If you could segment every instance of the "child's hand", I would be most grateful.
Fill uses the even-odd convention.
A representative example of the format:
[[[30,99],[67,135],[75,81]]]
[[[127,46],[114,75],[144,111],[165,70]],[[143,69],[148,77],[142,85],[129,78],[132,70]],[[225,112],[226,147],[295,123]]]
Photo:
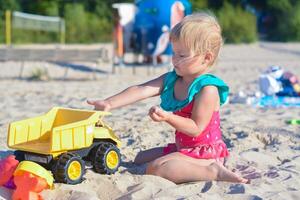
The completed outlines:
[[[159,107],[158,106],[154,106],[152,107],[151,107],[149,111],[149,115],[153,121],[159,122],[163,121],[167,121],[169,117],[169,113],[163,110]]]
[[[88,104],[93,105],[95,110],[105,111],[109,111],[111,107],[109,103],[107,101],[103,100],[87,100],[87,102]]]

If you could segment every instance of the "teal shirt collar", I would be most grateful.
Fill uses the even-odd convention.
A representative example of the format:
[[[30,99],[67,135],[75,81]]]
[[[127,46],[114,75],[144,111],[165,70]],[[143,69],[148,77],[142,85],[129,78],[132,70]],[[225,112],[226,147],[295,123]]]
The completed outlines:
[[[194,80],[191,84],[188,89],[188,94],[187,98],[181,101],[182,100],[177,100],[174,96],[174,86],[176,81],[179,76],[177,75],[175,71],[174,71],[167,73],[164,79],[163,85],[163,89],[160,96],[161,100],[161,104],[160,105],[164,110],[173,112],[181,109],[187,105],[193,100],[195,95],[199,93],[203,87],[209,85],[213,85],[217,87],[219,92],[220,102],[221,106],[222,105],[226,102],[228,95],[229,91],[229,87],[224,83],[224,81],[217,77],[211,74],[205,74],[201,75]]]

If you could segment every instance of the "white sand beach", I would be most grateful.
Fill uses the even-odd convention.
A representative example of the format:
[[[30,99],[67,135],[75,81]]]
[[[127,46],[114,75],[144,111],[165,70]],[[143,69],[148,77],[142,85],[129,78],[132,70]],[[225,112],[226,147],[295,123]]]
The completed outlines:
[[[300,126],[286,124],[285,119],[300,118],[300,108],[260,108],[245,104],[237,104],[229,103],[221,108],[221,125],[224,139],[230,151],[230,156],[225,164],[228,168],[247,178],[252,179],[250,184],[238,184],[222,182],[198,182],[178,185],[159,177],[143,175],[146,166],[137,166],[132,163],[135,156],[139,151],[158,146],[163,146],[170,142],[174,141],[174,129],[166,124],[153,122],[147,115],[149,107],[159,104],[159,96],[111,112],[114,114],[105,118],[105,122],[113,128],[122,142],[121,152],[122,156],[122,163],[119,172],[113,175],[100,175],[90,169],[86,169],[85,180],[79,185],[70,185],[55,183],[55,189],[42,191],[42,197],[47,200],[85,200],[132,199],[136,200],[155,199],[221,199],[230,200],[245,199],[258,200],[263,199],[280,200],[300,199]],[[6,145],[8,126],[10,122],[37,116],[46,112],[55,106],[85,109],[94,109],[86,103],[86,99],[104,98],[116,93],[133,84],[137,84],[163,73],[167,71],[167,68],[157,68],[153,74],[147,75],[147,68],[138,68],[134,76],[131,68],[123,68],[121,73],[112,74],[106,73],[111,70],[109,62],[98,67],[97,80],[92,80],[92,73],[80,70],[83,68],[69,68],[67,80],[32,81],[9,78],[18,75],[21,63],[13,62],[0,63],[0,159],[13,152]],[[258,91],[258,75],[270,65],[279,65],[300,77],[300,43],[257,43],[249,45],[225,45],[213,72],[224,80],[230,87],[230,97],[234,96],[241,91],[250,95]],[[28,77],[36,67],[46,67],[50,76],[55,78],[64,75],[65,68],[51,64],[27,62],[24,71],[24,78]],[[9,199],[12,191],[0,186],[0,199]],[[78,63],[84,66],[89,64],[83,63]]]

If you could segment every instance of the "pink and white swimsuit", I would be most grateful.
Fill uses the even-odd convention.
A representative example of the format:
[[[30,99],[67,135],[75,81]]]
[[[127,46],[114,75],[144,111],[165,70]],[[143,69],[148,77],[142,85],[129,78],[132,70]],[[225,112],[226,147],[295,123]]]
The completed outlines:
[[[171,143],[167,145],[164,149],[164,155],[174,152],[179,152],[185,155],[198,159],[214,159],[223,158],[229,156],[229,153],[227,149],[226,145],[222,139],[221,131],[220,126],[220,121],[219,112],[215,111],[213,114],[209,123],[203,132],[198,135],[199,136],[193,137],[189,136],[181,132],[176,130],[175,134],[176,136],[175,143]],[[176,115],[187,118],[191,118],[191,115],[193,107],[194,100],[187,105],[181,109],[172,113]]]

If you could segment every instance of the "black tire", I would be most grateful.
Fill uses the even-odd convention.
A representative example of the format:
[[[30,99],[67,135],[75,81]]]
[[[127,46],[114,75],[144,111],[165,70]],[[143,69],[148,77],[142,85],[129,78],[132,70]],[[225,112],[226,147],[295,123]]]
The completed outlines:
[[[90,159],[92,162],[94,170],[98,173],[103,174],[113,174],[117,171],[119,167],[121,162],[121,158],[119,149],[113,144],[108,142],[101,142],[99,145],[95,146],[92,150]],[[108,163],[107,160],[107,156],[109,155],[113,155],[115,158],[112,163]]]
[[[82,178],[84,174],[85,170],[85,164],[83,160],[81,159],[79,155],[72,153],[65,153],[61,155],[60,155],[58,159],[59,160],[56,160],[53,167],[52,168],[52,172],[54,176],[56,182],[64,183],[69,184],[77,184],[82,182]],[[75,177],[73,176],[68,173],[70,168],[71,167],[75,165],[80,168],[80,171],[76,171],[76,173],[77,173]]]
[[[15,159],[19,161],[20,162],[25,160],[25,152],[18,150],[14,151],[14,153]]]

